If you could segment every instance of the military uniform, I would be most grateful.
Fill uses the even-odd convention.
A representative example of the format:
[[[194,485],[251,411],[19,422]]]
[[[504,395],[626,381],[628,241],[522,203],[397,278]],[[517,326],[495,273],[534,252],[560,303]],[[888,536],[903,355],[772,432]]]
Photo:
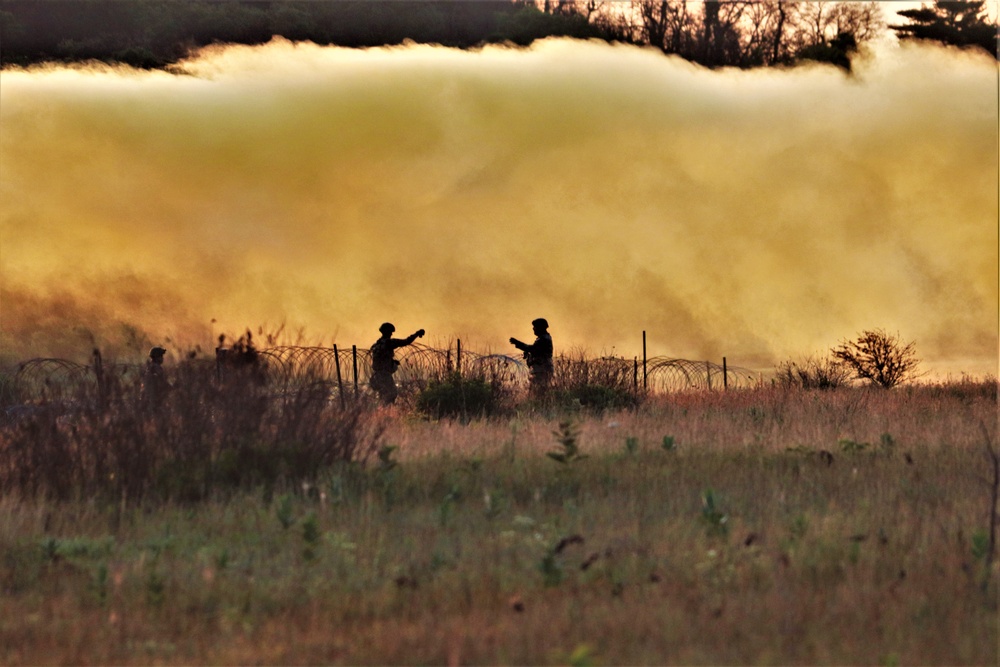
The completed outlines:
[[[395,327],[389,323],[384,323],[379,329],[382,334],[381,338],[375,342],[371,348],[372,362],[372,375],[369,383],[383,403],[388,405],[394,403],[398,395],[398,391],[393,376],[399,365],[399,361],[394,358],[394,350],[412,344],[416,338],[422,337],[425,332],[421,329],[406,338],[392,338],[391,334],[395,331]]]
[[[162,363],[166,350],[160,347],[155,347],[150,350],[149,358],[143,370],[141,382],[141,394],[143,402],[148,408],[156,409],[165,397],[170,388]]]
[[[509,339],[512,344],[524,353],[525,361],[531,372],[531,383],[533,391],[544,391],[550,383],[554,374],[553,351],[553,344],[551,336],[547,331],[548,325],[547,321],[541,317],[532,322],[533,330],[536,335],[535,341],[530,345],[513,338]]]

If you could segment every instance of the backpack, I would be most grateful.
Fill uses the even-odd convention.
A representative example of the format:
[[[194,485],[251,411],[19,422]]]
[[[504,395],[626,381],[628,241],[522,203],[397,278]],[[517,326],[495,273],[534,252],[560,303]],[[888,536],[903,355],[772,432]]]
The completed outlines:
[[[399,363],[393,357],[393,348],[389,343],[389,339],[379,339],[371,348],[373,370],[377,372],[383,372],[394,373]]]

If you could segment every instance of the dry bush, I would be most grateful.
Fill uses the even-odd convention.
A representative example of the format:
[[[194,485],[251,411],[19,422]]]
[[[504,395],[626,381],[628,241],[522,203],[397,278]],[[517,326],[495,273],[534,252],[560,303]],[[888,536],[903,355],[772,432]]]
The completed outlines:
[[[833,389],[844,386],[851,380],[852,372],[847,366],[835,359],[809,357],[801,361],[797,362],[789,360],[779,364],[776,370],[775,380],[780,387],[787,388],[816,389]]]
[[[633,363],[622,358],[610,357],[588,359],[581,353],[571,357],[561,357],[556,359],[554,376],[547,402],[560,407],[581,407],[597,411],[612,409],[634,408],[642,402],[636,387]]]
[[[859,337],[852,341],[845,341],[831,351],[833,357],[851,369],[856,377],[887,389],[917,377],[916,368],[920,363],[916,355],[915,342],[904,343],[897,334],[892,336],[881,329],[863,331]]]
[[[36,406],[0,430],[0,487],[4,492],[61,499],[97,496],[135,500],[151,497],[194,501],[220,491],[309,480],[337,461],[366,461],[376,452],[384,426],[378,415],[355,404],[344,409],[330,399],[329,386],[321,380],[299,381],[291,387],[267,386],[255,366],[222,368],[191,358],[178,365],[172,389],[154,406],[143,398],[139,384],[110,377],[94,385],[80,387],[72,401]]]

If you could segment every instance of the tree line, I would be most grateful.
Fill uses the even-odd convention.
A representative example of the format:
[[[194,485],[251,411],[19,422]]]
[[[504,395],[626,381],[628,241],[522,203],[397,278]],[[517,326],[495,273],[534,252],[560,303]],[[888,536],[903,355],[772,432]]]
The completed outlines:
[[[605,0],[539,0],[542,13],[566,16],[580,16],[599,28],[605,38],[654,46],[663,51],[709,67],[727,66],[745,68],[791,64],[804,60],[828,62],[849,70],[851,56],[859,45],[881,36],[891,29],[902,39],[926,40],[964,47],[981,48],[998,58],[998,25],[988,16],[985,0],[955,1],[938,1],[925,4],[919,9],[900,12],[907,22],[888,23],[882,6],[892,3],[774,0],[737,0],[696,2],[685,0],[632,0],[628,3]]]
[[[761,67],[815,59],[849,69],[851,56],[859,45],[891,30],[901,37],[983,49],[997,57],[997,23],[986,15],[985,0],[935,2],[901,13],[909,23],[887,25],[880,3],[776,0],[452,0],[448,1],[342,0],[2,0],[0,4],[0,63],[7,65],[94,60],[123,63],[142,68],[161,68],[175,62],[197,48],[214,43],[261,44],[278,34],[290,40],[351,47],[394,45],[409,41],[469,49],[492,43],[527,45],[544,37],[563,36],[651,46],[708,67]]]

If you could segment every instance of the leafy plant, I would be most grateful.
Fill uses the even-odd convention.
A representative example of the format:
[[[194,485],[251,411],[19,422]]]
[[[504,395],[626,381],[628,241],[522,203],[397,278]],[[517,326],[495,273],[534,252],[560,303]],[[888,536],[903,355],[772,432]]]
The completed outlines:
[[[989,552],[989,536],[986,530],[978,529],[973,534],[971,538],[972,546],[971,550],[974,558],[978,560],[985,560]]]
[[[870,443],[864,442],[860,442],[847,438],[843,438],[838,441],[841,451],[845,453],[858,453],[864,451],[870,447]]]
[[[676,447],[675,437],[671,435],[664,435],[661,444],[662,449],[666,451],[674,451]]]
[[[717,508],[715,493],[712,489],[706,489],[702,495],[702,511],[701,518],[708,528],[709,534],[719,536],[725,536],[728,532],[728,516]]]
[[[284,529],[290,528],[295,522],[295,518],[293,512],[292,498],[288,493],[279,498],[275,508],[275,513],[278,520]]]
[[[592,667],[596,662],[594,651],[588,644],[579,644],[569,655],[565,662],[571,667]]]
[[[303,558],[307,561],[311,561],[315,559],[316,553],[316,549],[320,542],[321,534],[315,512],[310,512],[302,522],[303,538],[305,546],[303,550]]]
[[[500,406],[499,387],[479,378],[467,378],[455,372],[442,379],[432,379],[426,388],[418,394],[416,402],[417,409],[430,417],[437,419],[448,417],[473,417],[488,416],[494,414]]]
[[[546,587],[555,587],[561,584],[565,577],[564,571],[556,556],[554,550],[548,550],[539,563],[539,569],[543,578],[543,582]]]
[[[587,458],[586,455],[581,454],[577,443],[577,439],[579,435],[579,428],[575,423],[570,420],[565,420],[559,423],[558,430],[552,431],[562,449],[546,453],[548,457],[562,464],[569,464]]]
[[[455,505],[461,497],[461,491],[458,487],[453,485],[442,501],[439,507],[439,520],[441,527],[447,526],[452,514]]]
[[[383,445],[378,451],[377,455],[379,463],[379,469],[384,472],[388,472],[397,466],[398,462],[393,457],[394,452],[398,451],[398,446],[392,445]]]

